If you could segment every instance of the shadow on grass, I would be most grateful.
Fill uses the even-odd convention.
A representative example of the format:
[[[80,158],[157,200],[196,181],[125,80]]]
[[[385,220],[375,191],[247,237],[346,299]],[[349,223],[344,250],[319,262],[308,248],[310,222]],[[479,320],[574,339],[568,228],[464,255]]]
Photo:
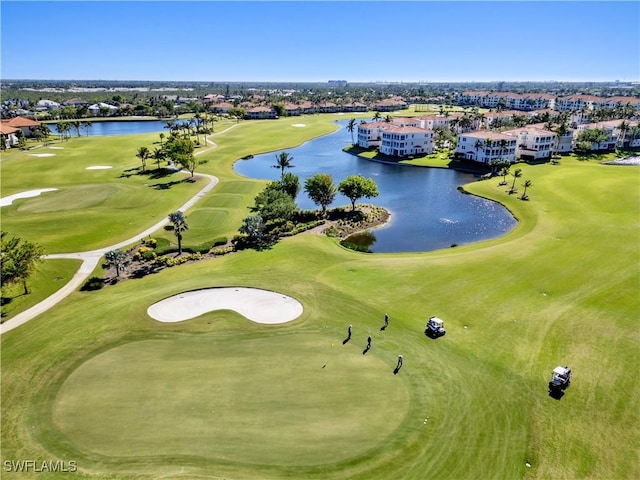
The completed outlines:
[[[148,186],[152,188],[153,188],[157,190],[167,190],[171,188],[172,186],[186,182],[187,180],[183,179],[181,180],[177,180],[164,183],[156,183]]]

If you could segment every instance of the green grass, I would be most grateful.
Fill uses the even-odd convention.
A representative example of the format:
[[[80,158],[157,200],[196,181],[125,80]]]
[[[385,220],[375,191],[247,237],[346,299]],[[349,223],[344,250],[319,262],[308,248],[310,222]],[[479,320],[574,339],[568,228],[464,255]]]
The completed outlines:
[[[638,377],[639,245],[640,194],[638,169],[564,157],[560,165],[518,165],[523,174],[517,185],[532,179],[527,203],[508,193],[499,178],[467,184],[467,191],[503,202],[521,222],[503,238],[424,254],[359,254],[339,247],[334,239],[310,235],[289,238],[262,252],[248,251],[174,268],[92,292],[77,292],[47,313],[2,336],[2,459],[76,459],[80,468],[79,478],[217,477],[251,479],[318,479],[637,478],[640,474],[637,454],[640,387]],[[300,319],[278,326],[256,325],[231,312],[213,312],[180,324],[160,324],[145,315],[148,305],[186,289],[237,284],[274,290],[297,298],[305,307]],[[202,170],[220,176],[220,184],[193,211],[192,230],[214,219],[212,212],[227,211],[227,217],[211,229],[211,238],[230,230],[260,184],[233,175],[232,160],[257,151],[250,144],[252,125],[248,122],[215,139],[220,145]],[[545,390],[552,367],[565,363],[573,368],[574,382],[560,401],[551,399]],[[269,148],[283,148],[286,122],[254,124]],[[423,336],[424,323],[431,314],[446,319],[447,336],[434,341]],[[396,377],[391,371],[400,352],[405,356],[404,367]],[[354,326],[353,342],[341,346],[348,323]],[[361,355],[368,334],[374,338],[371,353]],[[390,328],[379,331],[385,311],[391,315]],[[292,122],[309,124],[320,116]],[[317,428],[302,428],[306,418]]]
[[[27,282],[29,294],[25,295],[22,283],[4,286],[2,290],[3,303],[2,308],[2,323],[21,312],[33,306],[49,296],[69,282],[77,271],[81,262],[78,260],[56,259],[50,259],[39,263],[36,270]]]

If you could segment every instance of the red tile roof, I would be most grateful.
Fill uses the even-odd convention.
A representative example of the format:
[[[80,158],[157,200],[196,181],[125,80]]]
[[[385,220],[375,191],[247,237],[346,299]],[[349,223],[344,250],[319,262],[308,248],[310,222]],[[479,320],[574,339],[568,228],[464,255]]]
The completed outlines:
[[[41,123],[24,117],[15,117],[9,120],[2,120],[3,124],[18,128],[21,127],[28,127],[39,126]]]

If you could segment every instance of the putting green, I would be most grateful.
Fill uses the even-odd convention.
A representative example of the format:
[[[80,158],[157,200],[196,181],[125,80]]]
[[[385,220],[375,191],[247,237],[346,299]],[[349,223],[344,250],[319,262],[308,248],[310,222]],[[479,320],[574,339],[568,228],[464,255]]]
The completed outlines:
[[[402,375],[393,376],[394,357],[389,364],[376,356],[375,349],[364,356],[359,345],[342,343],[322,335],[294,333],[224,338],[212,334],[186,335],[126,343],[90,358],[65,380],[54,403],[53,418],[58,429],[81,451],[112,457],[129,457],[190,455],[241,463],[292,466],[335,463],[363,454],[387,441],[403,420],[409,407],[409,392]]]

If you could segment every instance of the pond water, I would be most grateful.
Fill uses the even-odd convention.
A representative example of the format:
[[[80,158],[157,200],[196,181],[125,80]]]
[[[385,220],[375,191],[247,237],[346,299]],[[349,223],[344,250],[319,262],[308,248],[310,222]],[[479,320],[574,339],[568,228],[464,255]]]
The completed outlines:
[[[430,251],[499,237],[514,228],[517,222],[507,209],[495,202],[462,193],[456,187],[476,180],[474,176],[452,170],[384,164],[363,159],[344,152],[342,148],[351,143],[351,135],[346,128],[347,121],[339,121],[340,129],[334,133],[314,139],[298,147],[256,156],[248,160],[238,160],[234,165],[235,171],[245,177],[276,180],[280,179],[280,170],[274,167],[276,155],[285,150],[293,157],[294,168],[287,170],[298,175],[302,186],[307,178],[317,173],[330,173],[336,185],[350,175],[361,175],[375,179],[380,193],[378,197],[371,199],[362,199],[357,203],[372,203],[383,207],[391,212],[391,221],[384,226],[370,231],[365,239],[370,251],[379,253],[390,252],[409,252]],[[301,189],[296,205],[303,209],[318,209]],[[331,207],[351,204],[347,198],[338,194]]]
[[[85,127],[80,127],[80,136],[88,136],[107,136],[163,132],[167,135],[169,131],[165,127],[167,121],[161,120],[149,120],[145,121],[139,120],[124,120],[120,121],[107,121],[93,122],[88,131]],[[51,131],[54,135],[58,135],[57,124],[48,124]],[[73,136],[77,135],[77,131],[72,127],[70,134]]]

